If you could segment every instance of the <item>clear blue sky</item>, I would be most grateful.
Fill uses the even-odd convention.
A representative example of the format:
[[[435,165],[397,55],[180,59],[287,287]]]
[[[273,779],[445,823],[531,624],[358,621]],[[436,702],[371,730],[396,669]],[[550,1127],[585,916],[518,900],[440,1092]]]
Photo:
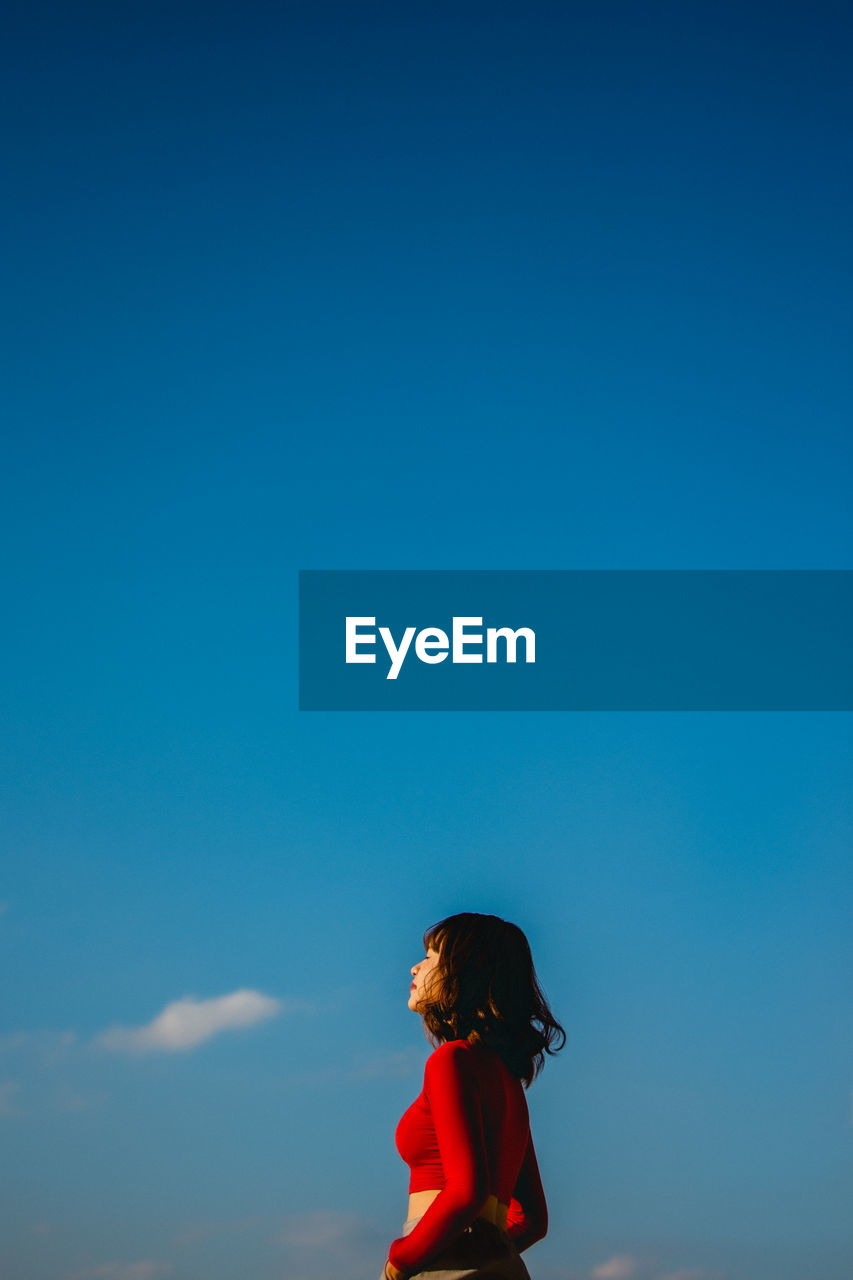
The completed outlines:
[[[0,509],[3,536],[0,1136],[0,1273],[4,1280],[372,1280],[405,1212],[406,1173],[392,1145],[397,1118],[418,1090],[427,1046],[405,999],[423,928],[451,910],[498,911],[524,926],[570,1044],[529,1093],[552,1231],[529,1257],[536,1280],[847,1280],[851,1258],[850,717],[845,714],[298,714],[296,710],[296,588],[298,568],[851,568],[851,17],[844,5],[559,4],[238,4],[16,5],[4,35],[4,368]]]

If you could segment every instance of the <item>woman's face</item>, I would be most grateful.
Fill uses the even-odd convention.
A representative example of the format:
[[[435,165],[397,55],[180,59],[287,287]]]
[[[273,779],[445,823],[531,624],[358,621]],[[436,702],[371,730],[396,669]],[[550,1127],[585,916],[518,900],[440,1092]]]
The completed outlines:
[[[438,966],[439,962],[439,954],[431,945],[427,950],[425,958],[413,966],[411,970],[413,980],[411,984],[408,1003],[409,1010],[417,1011],[422,1001],[427,994],[431,976]]]

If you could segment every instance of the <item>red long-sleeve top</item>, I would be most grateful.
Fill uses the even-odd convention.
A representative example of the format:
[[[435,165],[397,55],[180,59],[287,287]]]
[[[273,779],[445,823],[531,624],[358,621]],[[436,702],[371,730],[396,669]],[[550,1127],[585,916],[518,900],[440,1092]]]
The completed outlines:
[[[472,1222],[491,1194],[509,1207],[508,1231],[519,1252],[546,1234],[547,1209],[530,1132],[527,1106],[521,1082],[511,1074],[496,1052],[460,1039],[443,1044],[432,1053],[426,1064],[423,1091],[402,1117],[396,1132],[397,1148],[411,1170],[409,1191],[436,1190],[440,1192],[409,1235],[394,1240],[389,1251],[390,1262],[402,1271],[415,1272],[450,1243]]]

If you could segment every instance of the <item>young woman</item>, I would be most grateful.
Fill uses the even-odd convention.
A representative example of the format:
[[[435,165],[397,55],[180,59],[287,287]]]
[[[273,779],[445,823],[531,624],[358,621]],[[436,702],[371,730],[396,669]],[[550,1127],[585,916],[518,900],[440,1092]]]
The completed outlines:
[[[537,980],[527,939],[518,927],[494,916],[463,912],[442,921],[424,934],[425,958],[413,967],[408,1007],[420,1014],[435,1049],[426,1063],[423,1091],[402,1117],[396,1135],[398,1150],[411,1169],[408,1219],[402,1236],[392,1242],[384,1270],[385,1280],[476,1280],[530,1280],[519,1253],[547,1233],[547,1210],[530,1131],[525,1091],[544,1064],[544,1053],[554,1053],[565,1045],[565,1032],[552,1015]]]

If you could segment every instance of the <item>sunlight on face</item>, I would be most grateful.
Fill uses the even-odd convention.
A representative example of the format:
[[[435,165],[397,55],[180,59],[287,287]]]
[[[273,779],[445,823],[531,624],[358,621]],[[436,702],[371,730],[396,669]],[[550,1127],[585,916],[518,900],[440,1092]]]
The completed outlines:
[[[411,968],[412,980],[409,996],[408,1007],[413,1011],[417,1010],[427,994],[431,975],[437,968],[439,964],[439,953],[431,945],[427,950],[425,958]]]

